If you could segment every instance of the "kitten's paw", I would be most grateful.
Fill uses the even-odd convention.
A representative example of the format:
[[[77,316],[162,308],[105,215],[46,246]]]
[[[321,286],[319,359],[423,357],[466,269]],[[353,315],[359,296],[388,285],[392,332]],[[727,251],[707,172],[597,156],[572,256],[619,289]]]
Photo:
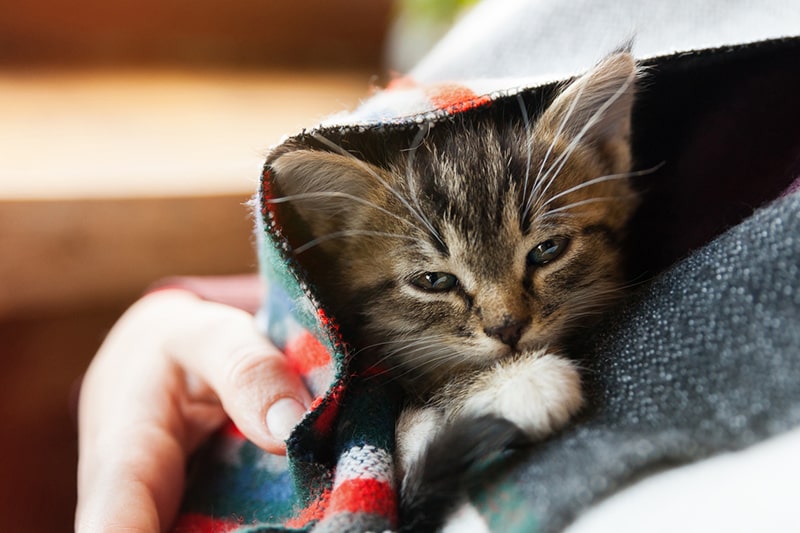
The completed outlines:
[[[433,407],[408,407],[403,409],[396,423],[396,449],[397,479],[403,480],[411,465],[419,460],[432,440],[435,438],[442,426],[443,414],[441,410]]]
[[[539,352],[535,352],[511,361],[500,363],[478,381],[463,405],[461,413],[468,416],[490,414],[502,417],[516,424],[530,437],[536,439],[542,438],[563,427],[583,404],[580,375],[573,362],[560,356]]]

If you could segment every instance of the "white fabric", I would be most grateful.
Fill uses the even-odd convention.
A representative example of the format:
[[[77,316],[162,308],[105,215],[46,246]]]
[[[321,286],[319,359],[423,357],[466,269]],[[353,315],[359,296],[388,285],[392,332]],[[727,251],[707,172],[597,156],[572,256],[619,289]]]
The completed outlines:
[[[713,533],[800,532],[800,515],[797,509],[797,502],[800,495],[800,428],[762,442],[740,452],[720,455],[707,460],[667,471],[647,478],[601,502],[586,512],[567,529],[565,533]]]
[[[584,71],[610,52],[631,40],[636,58],[647,58],[691,50],[719,47],[796,35],[800,24],[800,0],[485,0],[474,8],[410,73],[413,78],[425,82],[535,75],[548,77],[552,80],[564,79]]]

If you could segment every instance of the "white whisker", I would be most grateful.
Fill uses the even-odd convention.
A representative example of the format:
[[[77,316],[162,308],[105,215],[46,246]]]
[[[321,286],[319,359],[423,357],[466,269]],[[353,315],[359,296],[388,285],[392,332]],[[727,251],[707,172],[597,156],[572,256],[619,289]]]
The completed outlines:
[[[389,350],[383,351],[382,357],[375,362],[375,365],[380,365],[400,353],[405,353],[406,348],[414,347],[416,352],[431,347],[440,346],[440,342],[444,337],[439,334],[410,339],[400,339],[374,344],[367,348],[374,348],[391,344],[400,345]]]
[[[586,187],[605,182],[616,180],[642,176],[650,174],[656,171],[663,166],[663,162],[653,167],[645,170],[614,174],[597,177],[570,188],[557,194],[550,198],[539,207],[543,208],[558,199]]]
[[[438,334],[428,336],[408,338],[404,337],[380,342],[368,345],[360,348],[358,352],[383,346],[395,344],[412,345],[423,341],[442,337]]]
[[[441,238],[428,220],[415,210],[413,206],[392,187],[377,173],[368,165],[346,150],[331,141],[319,133],[316,133],[312,136],[318,141],[342,155],[350,158],[360,166],[370,175],[376,179],[383,187],[399,200],[406,209],[425,226],[428,231],[444,246]]]
[[[374,203],[362,198],[347,193],[335,191],[322,191],[316,192],[301,193],[274,198],[265,200],[265,203],[273,204],[277,204],[306,199],[319,198],[345,198],[369,207],[371,207],[400,221],[415,228],[417,227],[410,221]]]
[[[440,347],[439,349],[427,352],[414,358],[402,362],[406,365],[417,371],[425,369],[425,373],[430,375],[437,369],[448,362],[458,358],[459,354],[451,349],[446,347]]]
[[[315,246],[332,239],[355,236],[374,236],[396,238],[406,240],[418,241],[418,239],[410,236],[384,232],[365,230],[345,230],[341,231],[333,232],[311,240],[295,249],[294,251],[296,254],[300,254]]]
[[[432,235],[444,246],[444,243],[425,214],[419,202],[419,194],[416,187],[416,183],[413,177],[413,165],[417,151],[424,141],[431,128],[431,124],[426,122],[422,125],[412,141],[406,161],[406,184],[417,212],[422,220],[424,225],[430,230]]]
[[[589,118],[579,132],[572,140],[563,153],[556,160],[547,172],[545,176],[553,172],[547,184],[540,194],[543,197],[551,185],[564,167],[569,158],[588,132],[608,109],[612,105],[625,93],[633,82],[633,77],[630,77],[607,99],[601,104]],[[554,168],[558,164],[558,168]]]
[[[605,201],[617,201],[621,199],[621,197],[618,196],[614,197],[596,197],[574,202],[558,208],[550,210],[543,214],[537,215],[537,219],[544,219],[570,209],[581,206],[593,203]]]
[[[524,100],[520,94],[517,94],[517,99],[520,109],[524,125],[526,141],[526,168],[523,188],[522,190],[523,198],[528,188],[528,182],[530,175],[532,160],[532,148],[533,138],[530,133],[530,120],[525,105]],[[523,220],[527,216],[528,208],[527,202],[522,216]]]
[[[525,210],[522,218],[526,218],[534,202],[534,197],[538,194],[538,190],[544,178],[542,173],[547,162],[557,141],[560,137],[568,121],[571,117],[584,91],[586,83],[580,85],[577,92],[560,123],[546,152],[539,169],[532,189],[529,195]]]

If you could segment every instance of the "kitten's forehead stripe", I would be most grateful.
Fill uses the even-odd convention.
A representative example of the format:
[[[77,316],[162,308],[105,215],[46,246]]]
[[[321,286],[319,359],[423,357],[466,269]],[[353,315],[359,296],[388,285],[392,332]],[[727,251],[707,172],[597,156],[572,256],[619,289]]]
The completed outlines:
[[[453,238],[460,238],[463,242],[458,243],[461,258],[470,263],[469,267],[493,277],[508,274],[500,267],[512,261],[519,239],[523,234],[518,207],[522,202],[518,180],[524,178],[525,168],[524,158],[514,153],[514,147],[519,144],[520,132],[513,128],[502,133],[495,127],[485,124],[463,128],[458,138],[448,135],[420,148],[414,159],[414,179],[420,181],[416,189],[421,192],[421,201],[427,204],[427,210],[433,218],[431,222],[442,234],[451,254],[455,245]],[[447,232],[443,227],[451,226],[454,231]],[[470,256],[475,256],[475,261],[468,261]]]
[[[441,237],[432,239],[432,243],[438,253],[439,253],[445,258],[450,256],[450,249],[447,243],[447,239],[444,236],[444,229],[439,219],[434,217],[430,221],[437,235]]]

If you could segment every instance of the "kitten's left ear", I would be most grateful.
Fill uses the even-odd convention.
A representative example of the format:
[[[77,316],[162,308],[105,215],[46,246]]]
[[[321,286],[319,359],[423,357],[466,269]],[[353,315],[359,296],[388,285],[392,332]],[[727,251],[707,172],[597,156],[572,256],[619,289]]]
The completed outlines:
[[[380,170],[351,156],[346,156],[323,151],[302,149],[286,153],[271,162],[271,175],[278,198],[292,198],[291,205],[307,226],[313,237],[318,238],[343,229],[362,205],[358,199],[367,199]]]
[[[580,137],[580,143],[603,148],[610,148],[615,152],[620,149],[628,156],[616,166],[626,167],[629,162],[629,141],[631,126],[631,115],[636,87],[637,69],[635,60],[629,52],[623,51],[609,55],[591,70],[568,85],[555,99],[542,115],[537,123],[537,129],[544,130],[552,136],[564,135],[568,141]]]

